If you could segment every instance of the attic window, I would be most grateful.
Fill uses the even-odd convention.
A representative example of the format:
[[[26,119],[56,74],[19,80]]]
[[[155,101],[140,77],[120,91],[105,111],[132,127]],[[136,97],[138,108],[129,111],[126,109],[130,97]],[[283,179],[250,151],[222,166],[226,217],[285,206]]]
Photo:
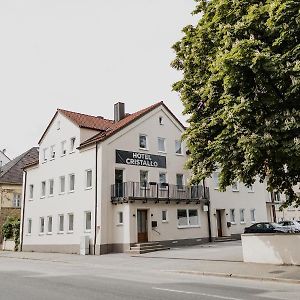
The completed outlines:
[[[60,130],[60,121],[57,121],[57,130]]]
[[[159,119],[159,123],[160,125],[164,125],[163,117],[160,116]]]

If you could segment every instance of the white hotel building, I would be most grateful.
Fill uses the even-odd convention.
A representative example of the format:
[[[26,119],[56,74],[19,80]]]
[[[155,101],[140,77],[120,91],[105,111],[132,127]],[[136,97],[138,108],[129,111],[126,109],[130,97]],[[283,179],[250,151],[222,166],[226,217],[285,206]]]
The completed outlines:
[[[184,169],[186,158],[185,144],[181,142],[181,136],[185,128],[163,103],[163,101],[132,114],[125,114],[124,103],[115,104],[115,121],[58,109],[39,142],[39,161],[25,168],[22,215],[21,247],[23,251],[79,253],[81,239],[85,236],[89,236],[89,253],[100,254],[128,251],[133,244],[158,241],[164,245],[189,245],[201,243],[223,236],[237,236],[254,221],[267,221],[266,202],[267,194],[263,185],[255,184],[251,190],[238,184],[224,193],[219,193],[216,188],[216,174],[205,182],[206,187],[200,186],[188,187],[189,172]]]

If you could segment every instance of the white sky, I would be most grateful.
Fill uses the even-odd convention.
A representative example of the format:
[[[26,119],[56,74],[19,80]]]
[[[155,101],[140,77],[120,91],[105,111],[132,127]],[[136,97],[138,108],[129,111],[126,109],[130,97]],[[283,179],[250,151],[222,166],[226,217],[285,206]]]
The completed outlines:
[[[183,107],[177,94],[171,90],[171,84],[180,78],[181,74],[170,67],[170,63],[175,54],[170,46],[182,36],[181,29],[188,24],[195,23],[196,19],[190,14],[196,3],[192,0],[21,0],[0,0],[0,149],[6,148],[8,156],[15,157],[36,144],[58,107],[84,113],[113,118],[113,104],[119,100],[126,103],[126,112],[133,112],[161,100],[183,121],[181,114]]]

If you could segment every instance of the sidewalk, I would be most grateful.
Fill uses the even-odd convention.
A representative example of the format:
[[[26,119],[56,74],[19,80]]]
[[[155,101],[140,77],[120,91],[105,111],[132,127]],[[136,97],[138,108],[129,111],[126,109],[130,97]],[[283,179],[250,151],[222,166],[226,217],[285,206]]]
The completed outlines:
[[[245,263],[238,261],[225,261],[188,259],[184,258],[149,257],[143,255],[135,257],[131,257],[126,254],[112,254],[100,256],[84,256],[64,254],[52,253],[13,252],[0,252],[0,264],[2,258],[22,259],[36,261],[42,261],[52,263],[60,263],[69,264],[80,267],[87,267],[94,268],[96,272],[105,269],[118,270],[128,272],[157,272],[189,274],[196,275],[215,276],[258,280],[275,281],[300,284],[300,266],[280,266],[265,264],[259,264]],[[165,256],[168,254],[162,252],[169,252],[163,250],[160,255]]]

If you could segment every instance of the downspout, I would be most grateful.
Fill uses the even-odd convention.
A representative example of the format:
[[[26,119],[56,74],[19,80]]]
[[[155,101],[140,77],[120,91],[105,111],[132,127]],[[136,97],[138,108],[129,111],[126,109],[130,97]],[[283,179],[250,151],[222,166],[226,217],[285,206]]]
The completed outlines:
[[[95,164],[95,205],[94,226],[94,249],[93,254],[96,255],[96,250],[97,232],[97,220],[98,202],[98,143],[96,143]]]
[[[20,239],[20,251],[22,251],[23,245],[24,228],[25,207],[26,199],[26,194],[27,178],[27,171],[24,170],[25,178],[24,177],[23,194],[23,201],[22,214],[21,231],[22,233]]]
[[[211,224],[210,205],[209,192],[208,192],[207,196],[206,194],[206,190],[205,179],[203,179],[203,184],[204,194],[204,198],[208,197],[207,198],[208,202],[207,200],[208,209],[207,214],[208,224],[209,238],[209,242],[212,242]]]

